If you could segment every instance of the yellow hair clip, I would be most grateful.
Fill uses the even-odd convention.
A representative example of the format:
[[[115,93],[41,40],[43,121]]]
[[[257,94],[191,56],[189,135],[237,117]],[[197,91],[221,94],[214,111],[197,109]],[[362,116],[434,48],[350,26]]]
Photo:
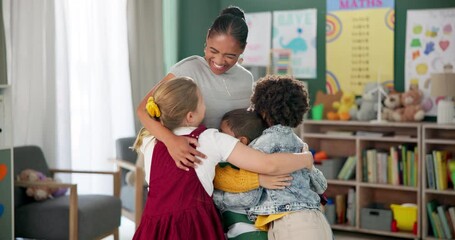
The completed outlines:
[[[149,98],[146,105],[146,109],[148,113],[151,117],[160,117],[161,114],[158,105],[154,102],[154,98],[153,97],[149,97]]]

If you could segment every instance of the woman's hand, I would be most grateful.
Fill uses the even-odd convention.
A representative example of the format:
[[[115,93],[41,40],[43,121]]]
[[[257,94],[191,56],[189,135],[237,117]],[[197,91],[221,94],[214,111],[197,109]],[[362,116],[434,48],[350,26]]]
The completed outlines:
[[[259,174],[259,185],[267,189],[283,189],[286,187],[291,185],[290,180],[291,182],[292,178],[290,175],[279,175],[275,176],[271,175]]]
[[[188,171],[190,167],[195,168],[196,164],[200,164],[201,160],[196,157],[197,156],[203,158],[207,158],[204,154],[200,152],[190,145],[191,144],[195,146],[199,146],[199,145],[196,139],[190,137],[178,136],[173,136],[166,144],[166,145],[171,156],[174,160],[177,167],[183,170]]]

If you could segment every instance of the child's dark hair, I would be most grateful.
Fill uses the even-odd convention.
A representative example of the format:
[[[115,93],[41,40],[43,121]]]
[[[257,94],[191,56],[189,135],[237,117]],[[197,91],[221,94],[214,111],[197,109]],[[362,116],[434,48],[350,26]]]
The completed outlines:
[[[236,138],[243,136],[248,138],[249,143],[250,142],[261,135],[263,131],[267,128],[266,124],[258,113],[254,111],[241,108],[243,109],[238,109],[232,110],[224,114],[221,120],[222,122],[224,121],[234,134]]]
[[[297,127],[303,120],[303,116],[309,109],[309,98],[308,93],[303,84],[299,81],[289,76],[284,76],[268,75],[258,80],[251,99],[252,106],[263,118],[269,126],[280,124],[284,126]]]
[[[220,15],[216,18],[212,25],[209,29],[208,34],[208,38],[216,34],[225,34],[231,36],[239,42],[241,50],[245,48],[248,34],[248,27],[245,21],[245,18],[243,10],[236,6],[229,6],[221,11]]]

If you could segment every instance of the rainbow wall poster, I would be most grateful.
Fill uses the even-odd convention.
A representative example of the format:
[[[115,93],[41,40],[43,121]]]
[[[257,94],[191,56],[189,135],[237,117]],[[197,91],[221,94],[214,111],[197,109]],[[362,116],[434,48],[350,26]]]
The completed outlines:
[[[357,95],[362,95],[364,83],[375,82],[380,78],[381,83],[388,82],[393,82],[394,70],[394,41],[394,0],[376,0],[370,1],[348,0],[327,0],[326,29],[326,65],[327,69],[326,76],[326,89],[328,93],[335,93],[340,90],[354,93]]]

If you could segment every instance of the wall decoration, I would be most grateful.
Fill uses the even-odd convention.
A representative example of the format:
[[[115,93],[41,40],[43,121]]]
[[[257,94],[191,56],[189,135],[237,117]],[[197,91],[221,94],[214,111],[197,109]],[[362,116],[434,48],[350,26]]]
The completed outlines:
[[[436,116],[436,103],[440,98],[430,97],[430,86],[425,87],[432,73],[438,73],[443,72],[443,65],[450,63],[455,66],[455,8],[449,9],[439,9],[409,10],[407,14],[406,39],[405,68],[405,86],[406,90],[413,86],[417,87],[424,93],[423,104],[425,108],[427,116]]]
[[[394,0],[351,1],[327,0],[326,31],[326,70],[326,89],[327,93],[334,93],[341,90],[347,92],[352,92],[357,95],[361,95],[365,83],[376,82],[380,71],[381,85],[393,83],[394,69]]]
[[[242,65],[249,66],[267,66],[269,63],[269,53],[271,46],[271,34],[272,16],[271,12],[260,12],[256,13],[245,13],[245,19],[249,29],[249,32],[247,40],[247,45],[244,52],[243,60]]]
[[[276,11],[273,12],[273,39],[272,43],[274,49],[290,49],[292,52],[292,71],[294,76],[298,78],[316,78],[316,25],[316,9],[308,9],[304,10]]]

